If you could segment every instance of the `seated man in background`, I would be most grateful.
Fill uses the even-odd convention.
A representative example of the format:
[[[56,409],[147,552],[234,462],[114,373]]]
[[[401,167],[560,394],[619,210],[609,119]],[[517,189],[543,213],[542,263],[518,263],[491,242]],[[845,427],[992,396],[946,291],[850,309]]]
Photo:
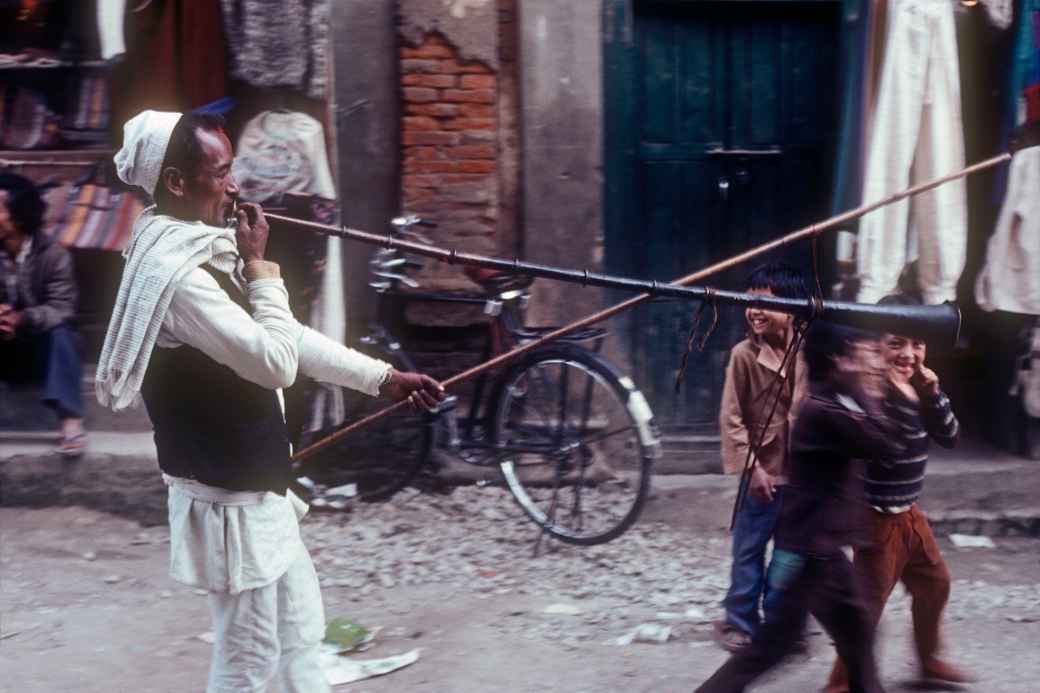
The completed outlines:
[[[85,450],[86,437],[83,424],[81,369],[78,336],[71,323],[75,313],[77,290],[71,257],[65,248],[45,237],[41,232],[46,205],[36,187],[27,178],[3,172],[0,176],[0,380],[18,384],[43,382],[43,403],[56,411],[61,423],[61,442],[56,452],[69,456],[78,456]]]

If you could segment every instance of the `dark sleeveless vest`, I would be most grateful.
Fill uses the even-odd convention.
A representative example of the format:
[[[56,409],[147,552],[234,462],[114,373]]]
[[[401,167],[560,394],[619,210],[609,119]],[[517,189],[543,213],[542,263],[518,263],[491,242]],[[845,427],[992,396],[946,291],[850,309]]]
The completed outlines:
[[[271,491],[284,495],[291,477],[290,450],[286,426],[276,392],[241,378],[230,368],[215,361],[194,347],[183,345],[175,348],[155,347],[140,391],[154,427],[159,466],[167,474],[235,491]],[[249,303],[227,275],[204,266],[230,298],[249,312]]]

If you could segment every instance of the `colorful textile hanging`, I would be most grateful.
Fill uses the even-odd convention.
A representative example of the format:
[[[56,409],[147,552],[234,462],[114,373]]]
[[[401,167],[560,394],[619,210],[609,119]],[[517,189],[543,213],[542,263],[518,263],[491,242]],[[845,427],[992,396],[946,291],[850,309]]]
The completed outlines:
[[[132,191],[120,191],[104,185],[88,183],[71,189],[59,221],[46,229],[49,235],[66,247],[96,249],[110,251],[122,251],[129,241],[134,222],[147,203],[142,196]]]

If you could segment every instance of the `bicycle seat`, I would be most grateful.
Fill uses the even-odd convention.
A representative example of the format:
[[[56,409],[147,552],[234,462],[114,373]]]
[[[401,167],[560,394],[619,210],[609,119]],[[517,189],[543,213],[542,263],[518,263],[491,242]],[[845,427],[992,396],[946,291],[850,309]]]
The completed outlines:
[[[499,293],[510,290],[525,289],[533,283],[534,276],[514,274],[504,271],[485,268],[477,266],[470,265],[463,268],[464,274],[473,281],[479,284],[490,293]]]

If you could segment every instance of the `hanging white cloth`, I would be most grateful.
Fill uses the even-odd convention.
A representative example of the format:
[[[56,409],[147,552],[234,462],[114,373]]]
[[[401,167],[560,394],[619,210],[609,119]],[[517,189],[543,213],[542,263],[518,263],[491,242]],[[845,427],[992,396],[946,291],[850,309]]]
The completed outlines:
[[[1040,145],[1015,152],[1011,164],[1006,195],[997,221],[996,228],[988,243],[985,265],[976,280],[975,295],[979,307],[987,311],[1000,310],[1019,313],[1040,315]]]
[[[960,80],[953,3],[939,0],[893,0],[890,7],[885,56],[867,158],[863,202],[874,202],[917,182],[957,171],[964,167],[964,142],[961,112]],[[872,303],[895,291],[900,274],[917,251],[919,285],[925,302],[931,305],[956,298],[956,288],[966,257],[967,215],[965,183],[962,178],[915,197],[912,205],[904,199],[862,217],[858,240],[857,269],[861,283],[859,301]]]
[[[97,18],[101,55],[102,59],[107,60],[126,53],[124,30],[124,19],[126,0],[98,0],[97,7]]]

